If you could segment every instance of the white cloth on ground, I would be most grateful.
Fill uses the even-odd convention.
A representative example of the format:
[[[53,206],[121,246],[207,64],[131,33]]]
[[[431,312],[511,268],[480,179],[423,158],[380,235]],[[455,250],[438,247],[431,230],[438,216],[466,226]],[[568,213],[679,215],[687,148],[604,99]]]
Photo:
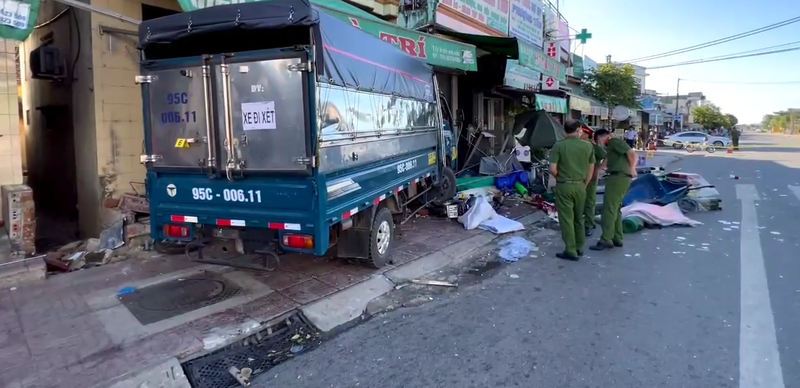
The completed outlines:
[[[475,204],[466,212],[462,215],[458,217],[458,221],[464,225],[466,229],[471,230],[477,228],[488,230],[496,234],[500,234],[522,230],[524,230],[524,226],[519,222],[497,214],[488,202],[482,197],[477,197]]]
[[[680,225],[695,226],[703,223],[692,219],[685,216],[676,202],[663,206],[636,202],[622,208],[621,211],[623,220],[629,217],[638,217],[648,224],[654,224],[663,226]]]

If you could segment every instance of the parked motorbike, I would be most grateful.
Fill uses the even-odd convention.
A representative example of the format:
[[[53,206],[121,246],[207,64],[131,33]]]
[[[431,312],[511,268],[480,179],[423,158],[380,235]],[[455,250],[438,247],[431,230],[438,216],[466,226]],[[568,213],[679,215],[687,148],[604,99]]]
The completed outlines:
[[[708,144],[708,140],[707,138],[701,143],[690,143],[686,144],[684,148],[685,148],[688,153],[692,153],[697,150],[704,150],[709,153],[714,153],[716,150],[713,145]]]

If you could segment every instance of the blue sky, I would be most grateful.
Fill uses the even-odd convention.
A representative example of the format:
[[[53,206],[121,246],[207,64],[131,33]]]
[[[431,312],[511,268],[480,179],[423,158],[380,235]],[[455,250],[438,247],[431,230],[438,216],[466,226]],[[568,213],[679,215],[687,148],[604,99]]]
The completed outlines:
[[[612,60],[619,61],[655,54],[703,43],[800,16],[799,0],[680,0],[643,2],[639,0],[561,0],[560,10],[574,29],[585,28],[594,35],[584,46],[578,45],[574,50],[590,57],[599,63],[605,62],[606,55],[612,55]],[[645,86],[660,93],[675,95],[677,78],[701,81],[743,82],[761,82],[800,81],[800,50],[778,54],[662,69],[649,70]],[[785,85],[748,85],[704,83],[681,81],[681,93],[701,91],[725,112],[735,114],[741,123],[758,123],[764,114],[792,107],[800,108],[800,83]],[[800,40],[800,22],[734,41],[678,55],[637,63],[646,67],[670,64],[690,60],[729,54],[792,42]]]

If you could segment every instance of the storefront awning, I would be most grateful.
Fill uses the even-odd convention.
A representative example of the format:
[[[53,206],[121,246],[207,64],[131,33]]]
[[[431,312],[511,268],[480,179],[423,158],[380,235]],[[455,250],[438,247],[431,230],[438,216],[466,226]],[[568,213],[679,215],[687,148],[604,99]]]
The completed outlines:
[[[535,105],[537,110],[541,109],[549,112],[563,114],[567,114],[568,110],[567,99],[561,98],[540,94],[535,94]]]
[[[594,108],[602,108],[595,111],[599,112],[606,109],[605,108],[602,103],[593,98],[587,94],[580,88],[575,88],[568,92],[570,97],[569,102],[570,109],[578,110],[587,115],[593,115]]]
[[[359,8],[340,0],[311,0],[312,5],[323,8],[332,15],[370,34],[396,46],[408,54],[421,59],[430,65],[466,71],[477,71],[476,52],[475,46],[403,28],[394,24],[388,23],[373,15]],[[179,0],[179,4],[184,11],[191,11],[220,4],[217,0]],[[258,1],[272,1],[270,0],[254,0]]]
[[[463,33],[452,31],[448,31],[446,34],[454,37],[471,44],[482,50],[486,51],[493,54],[504,56],[511,59],[519,59],[519,47],[517,39],[512,37],[503,37],[480,35]]]
[[[501,37],[469,34],[450,31],[446,34],[452,36],[475,46],[480,49],[496,55],[504,56],[509,59],[516,59],[520,65],[546,76],[553,77],[562,84],[566,85],[566,66],[555,59],[549,57],[539,48],[525,42],[519,40],[513,37]]]

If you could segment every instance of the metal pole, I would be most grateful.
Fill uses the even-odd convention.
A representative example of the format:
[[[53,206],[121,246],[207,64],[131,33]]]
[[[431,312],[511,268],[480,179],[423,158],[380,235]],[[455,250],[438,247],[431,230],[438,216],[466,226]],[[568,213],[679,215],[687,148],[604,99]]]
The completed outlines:
[[[678,116],[678,109],[679,103],[678,105],[679,98],[680,78],[678,78],[677,82],[676,95],[675,108],[675,112],[674,123],[677,124],[676,120]],[[676,132],[677,132],[677,128],[674,128]],[[681,126],[682,128],[682,124],[681,122]]]
[[[140,25],[141,21],[124,15],[116,12],[110,11],[100,8],[91,5],[86,3],[75,0],[54,0],[56,1],[74,8],[102,15],[113,18],[118,20],[136,25]]]

